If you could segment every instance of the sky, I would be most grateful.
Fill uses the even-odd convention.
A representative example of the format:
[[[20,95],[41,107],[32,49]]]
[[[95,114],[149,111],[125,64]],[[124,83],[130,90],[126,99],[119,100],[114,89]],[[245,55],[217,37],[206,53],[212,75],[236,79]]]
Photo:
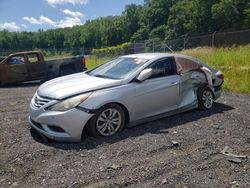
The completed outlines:
[[[0,0],[0,30],[6,29],[10,31],[37,31],[39,28],[44,30],[56,28],[71,27],[75,25],[80,25],[84,24],[88,20],[92,20],[101,17],[106,16],[121,15],[126,5],[133,3],[136,4],[143,4],[145,0]]]

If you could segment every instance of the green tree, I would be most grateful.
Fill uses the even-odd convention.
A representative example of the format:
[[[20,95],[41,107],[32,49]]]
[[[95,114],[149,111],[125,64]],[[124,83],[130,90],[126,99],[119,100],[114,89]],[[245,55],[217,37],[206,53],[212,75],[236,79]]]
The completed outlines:
[[[129,4],[131,5],[127,5],[124,12],[123,13],[123,18],[125,26],[123,31],[123,37],[124,41],[129,41],[133,34],[138,30],[140,26],[139,24],[140,18],[140,14],[142,7],[134,4]]]
[[[161,25],[157,27],[158,28],[152,29],[152,30],[149,34],[149,39],[160,38],[158,39],[164,40],[165,38],[165,33],[167,29],[166,25]]]
[[[244,10],[244,16],[245,14],[244,23],[247,27],[248,26],[250,25],[250,1]]]
[[[213,5],[212,10],[212,19],[214,20],[215,24],[215,30],[221,30],[233,27],[235,26],[235,24],[239,17],[239,10],[238,12],[236,1],[230,0],[221,0],[220,2]]]
[[[143,23],[148,26],[149,30],[151,30],[156,28],[159,26],[166,24],[167,21],[169,16],[170,10],[170,9],[174,3],[173,2],[175,1],[171,0],[145,0],[145,10],[144,14],[145,14],[142,20]]]
[[[140,9],[139,20],[139,29],[132,36],[130,41],[134,41],[145,40],[151,37],[155,37],[155,33],[159,33],[162,29],[164,27],[159,27],[166,24],[169,16],[171,6],[176,2],[172,0],[145,0],[145,2],[144,6]],[[154,31],[151,33],[152,30],[156,30]],[[162,32],[160,35],[163,36]]]
[[[113,16],[103,17],[93,20],[89,20],[83,25],[70,28],[65,28],[51,29],[46,31],[40,30],[36,32],[10,32],[6,30],[0,31],[0,51],[10,50],[14,51],[19,50],[24,50],[37,48],[44,49],[48,48],[57,49],[66,48],[70,49],[79,48],[96,48],[112,46],[131,41],[131,42],[144,40],[148,40],[154,46],[155,41],[161,41],[181,37],[187,34],[192,35],[204,34],[215,31],[226,30],[236,28],[249,27],[250,23],[250,0],[164,0],[144,0],[144,5],[139,5],[131,4],[126,6],[121,16]]]
[[[182,1],[178,1],[175,5],[174,4],[170,10],[170,15],[168,19],[167,27],[166,32],[166,37],[167,39],[180,37],[181,36],[185,34],[196,34],[197,32],[198,27],[197,22],[198,14],[197,5],[197,1],[183,0]]]

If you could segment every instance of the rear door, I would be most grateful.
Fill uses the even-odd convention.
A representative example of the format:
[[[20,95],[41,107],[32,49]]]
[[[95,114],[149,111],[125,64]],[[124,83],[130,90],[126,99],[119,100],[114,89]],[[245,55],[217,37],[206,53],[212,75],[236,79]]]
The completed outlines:
[[[180,78],[176,71],[176,67],[174,57],[169,57],[157,61],[152,64],[149,67],[153,69],[153,75],[148,79],[143,82],[136,85],[136,91],[135,104],[137,120],[151,116],[163,113],[177,108],[179,97],[179,82]]]
[[[38,53],[28,53],[27,56],[27,64],[29,76],[29,79],[32,80],[44,78],[44,77],[46,74],[45,66],[45,62],[43,60],[39,55]]]

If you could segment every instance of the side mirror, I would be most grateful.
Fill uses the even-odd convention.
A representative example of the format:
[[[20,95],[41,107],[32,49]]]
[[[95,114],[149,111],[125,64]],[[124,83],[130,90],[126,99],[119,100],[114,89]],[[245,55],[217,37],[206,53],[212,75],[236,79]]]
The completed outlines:
[[[152,68],[146,68],[148,69],[143,69],[145,70],[141,71],[137,78],[138,81],[142,82],[148,78],[152,75]]]

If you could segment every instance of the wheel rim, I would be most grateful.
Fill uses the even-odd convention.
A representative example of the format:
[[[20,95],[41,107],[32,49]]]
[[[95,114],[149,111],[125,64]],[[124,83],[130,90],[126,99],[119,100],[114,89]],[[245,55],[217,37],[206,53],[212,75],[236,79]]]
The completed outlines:
[[[105,136],[109,136],[115,134],[119,129],[121,127],[122,119],[121,115],[119,111],[113,108],[110,108],[105,110],[98,116],[97,121],[97,130],[101,135]]]
[[[204,107],[208,109],[212,107],[213,103],[213,96],[211,91],[207,90],[203,92],[202,100],[203,100]]]

